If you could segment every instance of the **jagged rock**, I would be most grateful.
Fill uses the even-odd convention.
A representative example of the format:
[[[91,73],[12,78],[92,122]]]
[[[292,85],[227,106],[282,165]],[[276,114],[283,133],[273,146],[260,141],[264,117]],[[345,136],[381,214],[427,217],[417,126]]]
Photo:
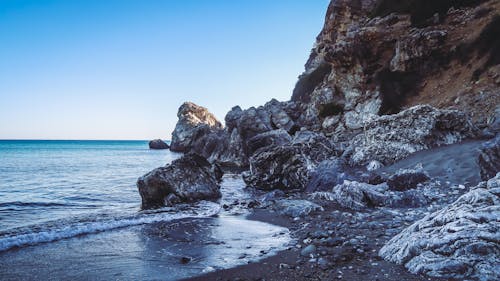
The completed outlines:
[[[218,199],[221,195],[219,189],[219,182],[222,176],[222,172],[216,165],[212,165],[204,158],[195,154],[185,154],[182,158],[175,160],[170,164],[153,170],[138,179],[137,186],[142,199],[142,208],[149,208],[175,204],[181,202],[193,202],[203,200]]]
[[[149,148],[152,149],[169,149],[169,145],[162,140],[160,139],[154,139],[149,142]]]
[[[329,191],[335,186],[339,184],[343,183],[347,176],[343,169],[343,164],[342,160],[338,159],[334,159],[322,161],[317,167],[317,168],[310,173],[310,179],[306,187],[306,192]]]
[[[310,173],[319,163],[335,155],[335,151],[329,141],[322,135],[306,131],[302,131],[297,133],[291,143],[287,145],[269,146],[260,149],[254,153],[250,159],[250,172],[244,173],[243,178],[247,185],[266,190],[279,189],[289,190],[294,189],[304,190],[309,179]]]
[[[500,133],[494,139],[487,142],[481,147],[480,152],[478,158],[478,162],[480,169],[481,179],[485,180],[492,177],[497,173],[500,172]]]
[[[403,191],[416,188],[417,184],[425,182],[429,180],[430,178],[426,172],[420,167],[415,169],[403,169],[399,170],[388,178],[387,183],[390,189],[399,191]]]
[[[322,207],[314,203],[307,200],[297,200],[281,199],[274,202],[272,208],[281,215],[284,215],[292,217],[305,217],[311,213],[317,211],[323,211]]]
[[[419,105],[406,110],[394,115],[388,115],[379,117],[367,123],[364,128],[364,132],[353,138],[343,155],[352,166],[361,165],[365,165],[371,161],[375,160],[380,162],[385,165],[391,164],[406,157],[411,154],[418,151],[442,145],[455,143],[465,139],[477,136],[478,131],[465,114],[459,111],[453,110],[439,110],[427,105]]]
[[[379,253],[385,260],[404,265],[411,272],[436,277],[462,279],[473,278],[479,280],[500,280],[500,231],[500,177],[500,173],[487,182],[483,182],[467,193],[459,197],[456,201],[440,210],[426,216],[409,227],[386,243]]]
[[[338,185],[333,188],[331,192],[318,192],[311,194],[311,198],[316,199],[321,199],[335,202],[339,205],[345,208],[355,210],[360,210],[371,207],[383,206],[387,200],[388,197],[382,193],[388,188],[384,184],[378,185],[373,185],[352,181],[345,180],[344,183]]]
[[[172,140],[170,150],[178,152],[189,152],[193,146],[193,142],[201,138],[213,130],[222,130],[222,125],[216,118],[216,117],[205,108],[190,102],[186,102],[181,105],[177,113],[178,121],[172,135]]]

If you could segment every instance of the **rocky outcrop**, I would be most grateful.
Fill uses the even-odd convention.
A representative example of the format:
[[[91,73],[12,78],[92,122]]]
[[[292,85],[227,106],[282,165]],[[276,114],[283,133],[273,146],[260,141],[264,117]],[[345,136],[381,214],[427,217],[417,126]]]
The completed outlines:
[[[177,113],[178,121],[172,135],[172,140],[170,150],[178,152],[187,152],[191,150],[195,141],[214,130],[222,130],[222,124],[218,121],[214,115],[210,113],[207,109],[190,102],[186,102],[181,105]]]
[[[314,212],[319,211],[323,211],[322,207],[314,203],[307,200],[299,200],[281,199],[272,203],[272,209],[279,213],[280,215],[284,215],[289,216],[294,218],[297,217],[305,217]]]
[[[492,177],[497,174],[500,170],[500,133],[494,139],[487,142],[481,147],[480,152],[478,158],[478,162],[480,169],[481,179],[485,180]]]
[[[160,139],[154,139],[149,142],[149,148],[152,149],[169,149],[169,145],[162,140]]]
[[[443,145],[455,143],[468,138],[472,138],[478,136],[478,130],[464,113],[454,110],[439,110],[427,105],[419,105],[394,115],[387,115],[378,117],[370,121],[365,123],[362,133],[352,139],[343,155],[352,166],[361,165],[365,165],[374,160],[378,161],[385,165],[391,164],[406,157],[415,152]]]
[[[440,108],[453,107],[470,112],[475,121],[483,119],[493,112],[498,102],[498,68],[498,40],[494,34],[498,34],[500,22],[498,1],[476,0],[464,1],[366,0],[333,0],[328,7],[323,28],[317,38],[304,72],[300,77],[293,92],[292,100],[301,103],[303,109],[299,121],[310,130],[320,130],[341,140],[350,138],[349,132],[362,129],[365,122],[378,115],[398,113],[402,108],[427,103]]]
[[[287,145],[280,145],[263,147],[256,151],[250,158],[250,168],[249,172],[244,173],[243,178],[247,185],[260,189],[269,190],[273,189],[296,190],[303,190],[309,180],[310,174],[316,167],[321,162],[335,156],[335,151],[329,141],[322,135],[307,131],[302,131],[297,133],[293,140]]]
[[[167,165],[153,170],[138,179],[137,186],[142,199],[142,208],[148,208],[164,206],[184,202],[193,202],[201,200],[207,200],[216,199],[221,196],[219,189],[219,182],[222,176],[221,170],[215,165],[210,164],[205,158],[195,154],[187,154]]]
[[[436,212],[430,214],[418,221],[390,240],[379,252],[380,256],[389,261],[404,265],[410,272],[424,274],[429,276],[460,279],[473,278],[479,280],[500,280],[500,274],[498,270],[500,264],[500,223],[498,219],[500,215],[500,173],[496,177],[480,184],[451,204]]]

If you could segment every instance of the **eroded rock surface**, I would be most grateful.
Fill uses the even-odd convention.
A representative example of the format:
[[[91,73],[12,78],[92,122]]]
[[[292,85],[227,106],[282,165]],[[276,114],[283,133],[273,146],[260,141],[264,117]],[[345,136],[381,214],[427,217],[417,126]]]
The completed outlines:
[[[440,110],[427,105],[419,105],[394,115],[386,115],[378,117],[367,123],[364,127],[364,131],[355,137],[349,142],[349,146],[344,153],[344,157],[348,160],[350,165],[354,166],[359,165],[365,165],[374,160],[378,161],[385,165],[391,164],[406,157],[415,152],[443,145],[455,143],[468,138],[477,137],[478,131],[467,116],[462,112],[454,110]]]
[[[210,164],[205,158],[195,154],[188,154],[174,161],[170,164],[153,170],[138,179],[137,184],[142,200],[142,208],[148,208],[157,207],[184,202],[195,202],[201,200],[210,200],[219,198],[221,196],[219,182],[222,176],[221,170],[215,165]]]
[[[460,197],[454,202],[440,210],[430,214],[418,221],[390,240],[379,252],[380,256],[389,261],[404,265],[410,272],[425,274],[429,276],[460,279],[473,278],[479,280],[500,280],[500,274],[500,220],[500,173],[496,177],[481,183],[470,191]]]
[[[190,102],[186,102],[180,106],[177,115],[178,119],[179,119],[172,134],[172,140],[170,150],[178,152],[187,152],[191,150],[195,141],[214,130],[222,130],[222,125],[216,118],[216,117],[205,108]]]

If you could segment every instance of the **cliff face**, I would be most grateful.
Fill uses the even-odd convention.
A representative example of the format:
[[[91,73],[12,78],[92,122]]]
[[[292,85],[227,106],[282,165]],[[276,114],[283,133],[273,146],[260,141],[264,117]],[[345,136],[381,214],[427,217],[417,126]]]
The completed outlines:
[[[367,121],[378,115],[396,113],[413,105],[426,103],[441,108],[453,107],[469,113],[478,123],[485,123],[500,103],[500,4],[498,0],[446,0],[442,1],[420,0],[332,0],[327,11],[324,27],[318,36],[315,45],[293,92],[292,101],[303,104],[302,122],[310,129],[320,130],[329,135],[339,136],[351,131],[361,129]]]

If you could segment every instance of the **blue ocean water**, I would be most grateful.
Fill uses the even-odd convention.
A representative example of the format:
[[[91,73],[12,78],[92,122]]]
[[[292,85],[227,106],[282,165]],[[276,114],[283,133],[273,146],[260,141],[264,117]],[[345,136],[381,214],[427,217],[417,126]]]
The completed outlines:
[[[140,208],[140,198],[135,185],[136,179],[152,169],[166,164],[180,156],[167,150],[149,150],[147,141],[83,141],[49,140],[0,140],[0,250],[15,244],[5,242],[7,237],[23,233],[23,228],[31,229],[24,234],[34,234],[39,227],[45,230],[56,230],[57,226],[47,227],[51,225],[68,226],[75,223],[102,221],[107,217],[112,218],[136,215]],[[92,226],[87,226],[91,232]],[[82,228],[79,232],[86,232]]]
[[[289,233],[286,228],[246,219],[246,209],[224,210],[221,205],[230,204],[237,200],[247,200],[251,195],[239,175],[225,174],[221,185],[222,198],[216,202],[203,201],[196,203],[150,210],[140,210],[141,199],[135,184],[138,177],[181,156],[166,150],[149,150],[147,141],[0,141],[0,279],[5,280],[175,280],[197,275],[220,268],[227,268],[264,258],[284,248],[290,240]],[[179,262],[180,257],[190,256],[193,260],[187,265]]]

